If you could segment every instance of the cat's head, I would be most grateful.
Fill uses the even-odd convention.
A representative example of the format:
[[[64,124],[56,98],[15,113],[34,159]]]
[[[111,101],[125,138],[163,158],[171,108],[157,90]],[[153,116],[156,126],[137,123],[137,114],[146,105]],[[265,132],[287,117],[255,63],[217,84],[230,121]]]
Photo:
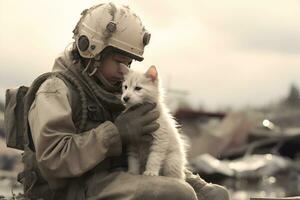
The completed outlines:
[[[160,94],[159,89],[158,74],[157,70],[155,66],[152,66],[144,73],[127,69],[124,69],[124,81],[122,85],[122,95],[121,99],[124,104],[127,108],[137,104],[139,104],[147,102],[158,102],[159,96]]]

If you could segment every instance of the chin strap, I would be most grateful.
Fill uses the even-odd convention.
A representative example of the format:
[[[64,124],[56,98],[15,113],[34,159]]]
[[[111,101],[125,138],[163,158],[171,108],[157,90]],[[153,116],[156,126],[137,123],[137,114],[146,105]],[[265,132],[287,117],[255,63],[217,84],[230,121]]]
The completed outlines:
[[[88,73],[88,77],[89,75],[90,77],[94,75],[97,71],[99,66],[100,66],[101,63],[99,62],[100,63],[92,61],[92,58],[91,60],[90,58],[88,63],[82,72],[82,73],[86,73],[89,69],[92,64],[94,68],[93,68],[92,72]]]

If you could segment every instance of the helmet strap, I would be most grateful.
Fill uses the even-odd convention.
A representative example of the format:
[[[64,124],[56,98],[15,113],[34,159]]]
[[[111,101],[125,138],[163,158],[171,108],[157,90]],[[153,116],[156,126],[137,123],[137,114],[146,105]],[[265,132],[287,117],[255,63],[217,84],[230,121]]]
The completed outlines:
[[[89,68],[91,63],[91,58],[88,63],[82,72],[82,73],[86,73],[88,69]]]
[[[89,69],[91,65],[95,63],[92,58],[91,58],[86,66],[82,72],[82,73],[86,73],[90,71]],[[96,66],[95,64],[94,67],[90,73],[88,73],[88,77],[89,75],[90,77],[94,75],[97,71],[98,69],[98,65]]]
[[[92,76],[97,72],[98,68],[96,67],[95,66],[92,72],[88,74],[90,77]]]

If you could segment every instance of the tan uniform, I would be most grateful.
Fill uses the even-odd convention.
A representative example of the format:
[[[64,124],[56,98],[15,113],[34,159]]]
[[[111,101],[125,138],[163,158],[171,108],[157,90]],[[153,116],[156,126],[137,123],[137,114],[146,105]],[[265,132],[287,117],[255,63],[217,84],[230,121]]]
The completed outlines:
[[[165,177],[149,177],[132,175],[119,168],[112,168],[109,163],[105,165],[107,158],[121,155],[122,150],[122,146],[118,130],[112,122],[106,121],[97,126],[96,128],[77,134],[75,125],[72,119],[72,103],[69,89],[62,79],[55,77],[47,79],[40,87],[30,108],[28,118],[35,149],[38,166],[43,176],[53,189],[59,189],[66,186],[66,179],[78,177],[77,182],[80,182],[79,186],[67,186],[74,191],[63,192],[62,199],[84,199],[88,198],[95,199],[118,199],[122,200],[137,199],[166,199],[171,198],[175,195],[177,199],[197,199],[192,187],[185,182]],[[60,57],[55,64],[54,71],[64,68],[59,63]],[[94,170],[92,174],[89,174],[92,168]],[[180,194],[176,192],[180,190]]]
[[[29,121],[36,150],[36,155],[39,166],[44,176],[48,177],[59,178],[79,176],[94,167],[108,156],[119,155],[121,152],[121,143],[119,134],[117,129],[113,123],[108,121],[103,123],[96,128],[85,132],[81,134],[75,134],[76,130],[75,126],[72,120],[72,112],[68,97],[68,89],[62,80],[58,78],[52,78],[45,81],[36,94],[36,98],[31,107],[29,114]]]

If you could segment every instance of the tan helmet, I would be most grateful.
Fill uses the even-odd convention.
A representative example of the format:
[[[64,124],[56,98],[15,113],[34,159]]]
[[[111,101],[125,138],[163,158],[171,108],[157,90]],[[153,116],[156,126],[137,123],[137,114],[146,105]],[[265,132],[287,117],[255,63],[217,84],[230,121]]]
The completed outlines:
[[[73,32],[76,45],[81,56],[85,58],[94,58],[99,55],[105,48],[110,47],[114,48],[126,55],[136,60],[141,61],[143,60],[144,47],[149,43],[151,35],[146,30],[138,16],[130,10],[128,6],[117,6],[112,3],[106,3],[97,5],[85,10],[81,14],[81,18],[77,24]]]

